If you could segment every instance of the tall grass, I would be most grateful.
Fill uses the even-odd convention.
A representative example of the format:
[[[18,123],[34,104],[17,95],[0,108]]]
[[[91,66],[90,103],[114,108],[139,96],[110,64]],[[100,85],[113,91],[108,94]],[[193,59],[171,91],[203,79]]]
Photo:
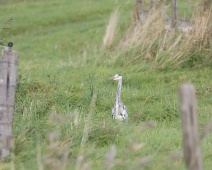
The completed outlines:
[[[11,151],[11,156],[0,164],[0,169],[4,170],[13,169],[23,170],[74,169],[78,170],[87,169],[183,169],[180,123],[176,90],[181,82],[192,82],[196,85],[199,105],[199,123],[202,130],[206,121],[211,118],[211,69],[207,68],[193,69],[178,69],[170,71],[148,70],[149,67],[166,67],[170,64],[178,66],[189,64],[198,67],[196,63],[204,65],[198,58],[208,54],[210,49],[206,44],[207,35],[201,31],[186,34],[178,30],[166,30],[164,20],[167,7],[162,7],[150,13],[144,25],[129,26],[133,2],[128,0],[116,1],[112,0],[102,1],[75,0],[27,1],[19,0],[20,3],[16,3],[0,6],[0,19],[9,16],[16,16],[15,29],[12,30],[13,34],[9,36],[16,44],[14,48],[20,52],[17,89],[16,94],[16,104],[13,125],[13,133],[14,147]],[[115,97],[116,84],[108,80],[108,77],[119,72],[124,77],[123,100],[127,104],[129,112],[129,121],[124,123],[111,120],[111,110]],[[206,169],[211,167],[211,133],[202,142],[203,156]],[[117,1],[122,10],[112,13]],[[110,16],[117,19],[108,22],[107,31],[105,29],[105,24]],[[189,48],[195,51],[193,59],[186,55],[193,52]],[[205,25],[208,21],[204,17],[200,24]],[[198,17],[208,16],[206,10]],[[194,41],[191,35],[202,37]],[[145,70],[139,71],[141,64],[145,65]],[[107,37],[103,46],[103,37]],[[184,52],[188,46],[190,51]],[[203,136],[208,134],[206,129]],[[208,27],[204,31],[208,34]],[[188,43],[197,44],[192,46]],[[181,56],[181,52],[186,56]]]
[[[148,16],[143,24],[138,23],[131,26],[128,30],[123,38],[120,42],[118,48],[122,55],[131,53],[136,55],[131,55],[125,58],[125,64],[136,63],[134,62],[153,61],[153,67],[167,67],[171,66],[177,67],[179,66],[198,67],[212,64],[210,59],[211,55],[211,29],[212,7],[203,12],[202,10],[197,8],[194,12],[192,19],[191,17],[192,23],[190,32],[186,32],[176,29],[167,29],[166,24],[166,8],[162,6],[153,11],[150,11]]]
[[[116,8],[111,15],[107,25],[106,30],[103,41],[103,46],[106,47],[110,47],[112,44],[115,36],[117,24],[119,17],[119,13],[120,13],[118,8]]]

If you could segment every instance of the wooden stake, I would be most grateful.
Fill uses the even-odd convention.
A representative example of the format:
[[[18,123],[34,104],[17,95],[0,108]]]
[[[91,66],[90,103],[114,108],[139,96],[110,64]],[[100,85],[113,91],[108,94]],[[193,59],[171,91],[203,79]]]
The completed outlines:
[[[178,16],[177,11],[178,13],[177,9],[178,11],[178,5],[177,0],[172,0],[172,25],[171,23],[172,28],[176,28],[177,24]]]
[[[180,107],[182,123],[182,133],[183,137],[184,153],[185,165],[186,163],[187,170],[202,170],[203,168],[201,155],[200,142],[198,131],[197,118],[197,107],[195,93],[195,89],[193,85],[191,84],[182,84],[180,88]]]
[[[12,120],[14,108],[14,101],[16,89],[17,66],[18,60],[18,53],[15,51],[5,50],[4,49],[2,54],[3,54],[2,58],[0,62],[1,66],[0,67],[0,159],[2,159],[8,156],[11,148],[12,146]]]
[[[134,15],[134,23],[137,23],[140,19],[140,13],[142,12],[143,8],[143,0],[136,0],[135,4]]]

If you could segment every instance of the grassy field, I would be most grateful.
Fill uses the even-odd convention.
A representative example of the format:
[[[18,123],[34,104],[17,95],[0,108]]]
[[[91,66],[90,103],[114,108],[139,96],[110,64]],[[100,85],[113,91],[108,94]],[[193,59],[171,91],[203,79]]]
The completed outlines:
[[[10,157],[0,164],[0,169],[22,170],[65,169],[138,169],[142,168],[152,170],[185,169],[183,158],[180,115],[179,111],[178,90],[181,83],[190,82],[194,84],[197,90],[198,110],[198,121],[201,134],[208,121],[212,119],[212,58],[212,47],[202,48],[197,45],[181,48],[174,48],[172,42],[182,34],[178,33],[166,43],[170,50],[160,51],[162,45],[160,39],[156,42],[152,43],[150,34],[146,33],[146,38],[140,39],[140,44],[134,44],[134,40],[126,41],[126,35],[132,22],[133,2],[128,0],[109,0],[105,1],[91,0],[73,0],[17,1],[0,1],[0,24],[4,23],[11,18],[15,20],[9,25],[12,29],[4,30],[4,39],[14,42],[14,50],[19,51],[18,85],[16,96],[16,104],[14,116],[13,129],[14,148]],[[117,72],[123,76],[123,82],[122,99],[129,111],[129,122],[118,122],[111,119],[111,109],[114,104],[117,83],[108,78],[114,76]],[[106,49],[103,44],[107,23],[111,14],[118,6],[119,10],[118,26],[115,32],[113,43]],[[210,134],[201,141],[204,169],[209,170],[212,166],[212,135]],[[180,0],[180,5],[188,9],[186,13],[180,11],[181,16],[191,16],[191,10],[195,4],[189,7],[189,3],[182,5]],[[156,35],[162,39],[165,31],[162,30]],[[126,42],[133,42],[130,47],[122,44]],[[185,36],[180,44],[187,44]],[[180,54],[180,59],[170,59]],[[150,42],[146,46],[141,43]],[[183,54],[179,53],[181,49]]]

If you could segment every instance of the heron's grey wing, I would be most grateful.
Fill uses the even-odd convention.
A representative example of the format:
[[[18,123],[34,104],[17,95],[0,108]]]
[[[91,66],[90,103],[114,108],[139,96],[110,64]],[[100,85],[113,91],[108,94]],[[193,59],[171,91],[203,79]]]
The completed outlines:
[[[119,113],[123,118],[124,119],[128,119],[128,111],[126,106],[121,102],[119,106],[120,113]]]
[[[124,104],[123,115],[124,119],[128,119],[128,111],[125,105]]]

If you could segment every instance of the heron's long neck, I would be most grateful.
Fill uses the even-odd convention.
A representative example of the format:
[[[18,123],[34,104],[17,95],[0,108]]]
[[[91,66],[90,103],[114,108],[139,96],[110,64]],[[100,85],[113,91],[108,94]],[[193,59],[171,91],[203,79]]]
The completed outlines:
[[[118,104],[120,102],[121,98],[121,90],[122,84],[122,80],[119,80],[118,83],[117,91],[116,96],[116,104]]]

